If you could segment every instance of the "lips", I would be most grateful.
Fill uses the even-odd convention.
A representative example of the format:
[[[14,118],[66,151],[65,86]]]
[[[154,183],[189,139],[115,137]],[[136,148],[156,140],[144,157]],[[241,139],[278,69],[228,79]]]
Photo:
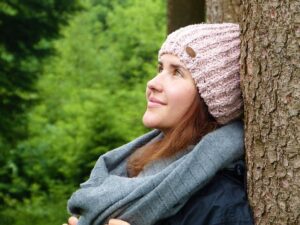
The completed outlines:
[[[150,97],[148,100],[148,107],[155,107],[165,105],[167,104],[162,101],[153,97]]]

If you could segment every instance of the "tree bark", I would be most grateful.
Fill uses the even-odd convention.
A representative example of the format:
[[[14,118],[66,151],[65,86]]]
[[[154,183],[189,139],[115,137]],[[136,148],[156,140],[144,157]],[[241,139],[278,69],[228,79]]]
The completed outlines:
[[[239,21],[240,9],[241,0],[206,0],[206,21],[209,23],[213,23],[232,22],[237,22]]]
[[[242,85],[245,103],[245,138],[246,156],[248,168],[248,196],[253,210],[256,223],[261,225],[274,224],[282,224],[296,225],[300,224],[300,123],[299,113],[300,105],[299,77],[300,73],[299,49],[300,27],[300,0],[274,0],[270,1],[254,0],[250,1],[242,0],[241,13],[242,40],[241,45],[241,73]]]
[[[167,30],[169,34],[170,33],[178,29],[178,28],[186,26],[191,24],[200,23],[205,21],[205,0],[168,0],[167,10],[168,26]]]

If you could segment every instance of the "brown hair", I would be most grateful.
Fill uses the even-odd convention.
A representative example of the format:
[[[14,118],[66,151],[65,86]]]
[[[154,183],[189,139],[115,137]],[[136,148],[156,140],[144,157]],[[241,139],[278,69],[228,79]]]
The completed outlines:
[[[200,95],[196,95],[193,103],[181,122],[172,130],[165,135],[162,139],[147,145],[143,146],[130,156],[127,166],[127,170],[130,177],[135,177],[143,170],[146,165],[155,160],[169,157],[185,149],[190,145],[198,143],[201,138],[208,133],[212,131],[218,127],[218,125],[214,118],[211,116],[206,105]],[[134,154],[136,153],[142,153],[140,154]]]

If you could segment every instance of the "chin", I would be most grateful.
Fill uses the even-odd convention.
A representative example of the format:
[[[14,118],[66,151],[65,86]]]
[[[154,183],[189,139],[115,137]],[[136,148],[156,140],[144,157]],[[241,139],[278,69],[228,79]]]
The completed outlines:
[[[159,129],[159,124],[157,120],[157,119],[152,116],[148,115],[147,112],[146,112],[143,117],[142,121],[145,127],[150,128],[154,128]]]

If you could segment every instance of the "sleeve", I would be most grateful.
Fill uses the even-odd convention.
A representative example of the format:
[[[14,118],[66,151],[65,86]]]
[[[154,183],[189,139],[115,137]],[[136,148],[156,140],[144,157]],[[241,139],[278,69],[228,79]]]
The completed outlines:
[[[252,218],[252,213],[249,206],[247,202],[244,201],[237,204],[226,206],[218,211],[214,212],[217,214],[212,216],[217,218],[210,221],[212,222],[208,221],[207,225],[254,225],[254,222]],[[220,217],[217,215],[221,215]]]
[[[227,175],[219,174],[205,187],[192,196],[189,200],[179,212],[173,216],[157,224],[164,225],[253,225],[254,223],[251,209],[248,203],[245,190],[244,190],[242,182],[238,182],[236,179],[232,179]]]

